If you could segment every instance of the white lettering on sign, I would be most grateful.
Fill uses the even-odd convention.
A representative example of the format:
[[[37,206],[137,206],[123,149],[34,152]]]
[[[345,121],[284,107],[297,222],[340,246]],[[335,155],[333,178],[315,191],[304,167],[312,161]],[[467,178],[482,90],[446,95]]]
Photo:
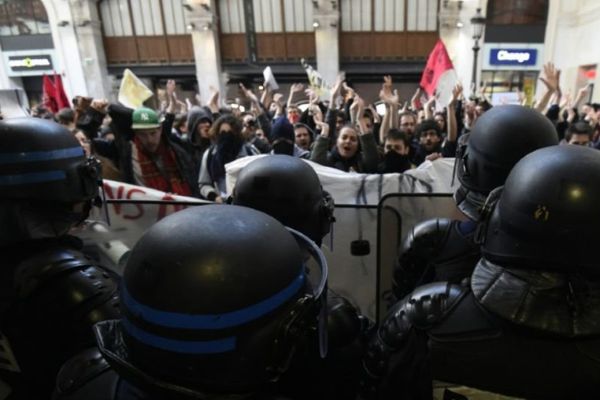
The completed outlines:
[[[8,63],[11,68],[20,67],[25,67],[29,68],[41,66],[41,67],[46,66],[51,66],[49,59],[45,58],[32,58],[28,57],[21,59],[13,60],[9,60]]]
[[[497,59],[500,61],[516,61],[520,63],[522,63],[529,60],[531,56],[531,54],[527,52],[511,52],[504,50],[500,50],[497,54]]]

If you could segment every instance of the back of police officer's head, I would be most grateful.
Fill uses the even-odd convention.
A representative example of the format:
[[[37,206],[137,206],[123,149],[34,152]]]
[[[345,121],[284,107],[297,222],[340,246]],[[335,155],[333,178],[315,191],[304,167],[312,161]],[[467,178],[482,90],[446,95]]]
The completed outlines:
[[[600,154],[597,150],[580,146],[552,146],[531,153],[518,162],[509,175],[499,196],[490,195],[488,202],[493,206],[484,215],[482,227],[482,252],[486,260],[503,266],[521,269],[562,272],[600,277],[600,271],[598,267],[597,244],[600,233],[600,206]]]
[[[479,117],[469,135],[460,139],[457,154],[457,173],[460,185],[454,196],[460,210],[473,220],[478,218],[481,206],[490,192],[503,184],[514,165],[524,156],[537,149],[558,144],[558,135],[552,123],[543,115],[535,110],[516,105],[495,106]]]
[[[170,399],[174,394],[197,393],[228,393],[251,392],[278,378],[287,368],[297,344],[316,328],[317,317],[321,311],[321,294],[308,283],[301,246],[309,246],[320,255],[318,248],[303,236],[291,233],[275,219],[261,212],[243,207],[224,205],[208,205],[184,210],[169,216],[151,227],[140,239],[131,252],[124,273],[121,291],[123,317],[120,322],[114,321],[95,325],[100,349],[114,368],[134,384],[149,387],[151,391],[162,390]],[[323,288],[323,281],[317,286]]]
[[[100,177],[99,164],[93,159],[86,158],[84,151],[71,132],[64,127],[52,121],[35,118],[16,118],[0,121],[0,203],[0,223],[3,227],[0,234],[1,244],[14,243],[26,240],[62,236],[73,226],[87,217],[93,199],[97,196]]]
[[[320,245],[323,237],[330,231],[330,227],[333,220],[333,201],[330,195],[322,189],[318,176],[314,170],[305,162],[295,157],[284,155],[270,155],[250,162],[239,174],[231,199],[233,204],[249,207],[262,211],[274,217],[282,223],[303,233]]]

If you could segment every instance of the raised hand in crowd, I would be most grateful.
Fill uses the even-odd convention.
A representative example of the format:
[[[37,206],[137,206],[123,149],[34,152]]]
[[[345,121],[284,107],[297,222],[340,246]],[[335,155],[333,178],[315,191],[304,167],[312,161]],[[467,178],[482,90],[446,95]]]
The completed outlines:
[[[387,104],[391,106],[394,105],[398,105],[400,100],[398,94],[397,90],[392,90],[392,79],[389,75],[384,77],[384,82],[380,91],[379,96],[380,100]]]
[[[371,129],[368,128],[366,120],[362,117],[364,113],[365,108],[365,104],[364,99],[357,95],[354,102],[357,106],[357,111],[356,111],[358,127],[359,127],[359,135],[363,135],[369,133],[371,133]]]
[[[367,110],[368,108],[371,112],[373,117],[373,123],[376,124],[380,123],[381,121],[381,117],[372,103],[368,105]]]
[[[423,106],[424,114],[425,119],[432,119],[433,117],[433,110],[435,106],[436,101],[439,96],[439,94],[437,93],[429,97]]]
[[[447,140],[450,142],[456,142],[458,134],[458,129],[456,115],[456,105],[463,92],[463,85],[459,82],[453,88],[451,97],[447,106]]]
[[[90,107],[101,113],[106,114],[108,109],[109,102],[105,99],[93,99],[90,104]]]
[[[273,102],[275,105],[275,111],[274,118],[284,115],[284,105],[282,99],[283,101],[283,94],[279,93],[275,93],[273,96]]]
[[[410,103],[412,108],[415,112],[421,108],[420,98],[423,92],[423,90],[419,87],[418,87],[411,99]]]
[[[252,103],[257,104],[259,103],[259,100],[257,96],[253,93],[251,89],[246,88],[244,84],[240,82],[239,87],[243,95]]]
[[[320,131],[320,136],[327,138],[329,137],[329,126],[327,123],[323,121],[323,115],[321,110],[319,106],[317,105],[311,105],[310,108],[315,124]]]
[[[309,88],[305,90],[305,95],[308,97],[309,101],[309,105],[316,105],[319,103],[320,99],[320,97],[318,93],[314,89],[310,88]]]
[[[559,82],[560,80],[560,70],[556,69],[553,63],[549,62],[549,63],[544,64],[543,68],[544,72],[544,76],[541,76],[539,79],[543,82],[547,89],[540,100],[537,103],[534,108],[536,110],[539,112],[543,112],[547,106],[552,95],[556,92],[560,90]]]
[[[219,113],[219,94],[220,96],[219,90],[215,88],[212,85],[208,88],[211,90],[212,94],[207,104],[211,111],[211,113],[215,114]]]
[[[176,84],[175,80],[169,79],[166,84],[166,90],[165,94],[166,98],[166,107],[165,112],[171,114],[175,114],[175,108],[177,105],[177,97],[175,92],[176,90]]]
[[[342,83],[342,87],[346,94],[345,99],[347,101],[354,98],[356,95],[356,91],[355,93],[354,89],[349,86],[348,85],[346,81],[343,81]]]
[[[273,94],[271,88],[266,80],[263,84],[263,89],[260,100],[262,105],[264,108],[268,108],[273,98]]]
[[[332,109],[336,109],[337,107],[336,101],[338,96],[339,96],[345,80],[345,74],[341,73],[337,75],[336,80],[331,90],[330,95],[329,108]]]
[[[582,101],[589,96],[590,91],[591,87],[591,84],[588,84],[583,87],[579,89],[576,97],[573,103],[572,107],[576,108],[574,109],[579,109],[580,106]]]
[[[303,92],[304,90],[304,85],[300,83],[295,83],[291,85],[290,91],[287,102],[287,107],[290,108],[293,104],[294,97],[296,93]]]

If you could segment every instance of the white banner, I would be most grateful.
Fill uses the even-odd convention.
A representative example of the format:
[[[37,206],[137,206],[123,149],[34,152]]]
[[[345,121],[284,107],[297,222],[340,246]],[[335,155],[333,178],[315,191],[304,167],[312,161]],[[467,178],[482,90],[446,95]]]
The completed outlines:
[[[334,199],[336,204],[358,205],[363,204],[376,205],[383,196],[389,193],[453,193],[458,184],[457,178],[452,186],[452,176],[454,164],[454,158],[441,158],[431,162],[427,161],[418,168],[410,170],[405,173],[383,174],[367,174],[349,173],[305,160],[317,173],[324,189],[330,193]],[[256,159],[266,155],[258,155],[238,159],[226,165],[228,194],[231,194],[239,173],[242,168]]]

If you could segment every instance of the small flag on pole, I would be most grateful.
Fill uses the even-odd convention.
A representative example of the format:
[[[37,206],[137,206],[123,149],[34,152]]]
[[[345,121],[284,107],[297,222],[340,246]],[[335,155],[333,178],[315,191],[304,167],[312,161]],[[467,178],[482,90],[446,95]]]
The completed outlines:
[[[310,88],[322,99],[327,99],[330,95],[330,88],[323,78],[320,73],[309,64],[307,63],[305,59],[301,59],[301,63],[307,74]]]

